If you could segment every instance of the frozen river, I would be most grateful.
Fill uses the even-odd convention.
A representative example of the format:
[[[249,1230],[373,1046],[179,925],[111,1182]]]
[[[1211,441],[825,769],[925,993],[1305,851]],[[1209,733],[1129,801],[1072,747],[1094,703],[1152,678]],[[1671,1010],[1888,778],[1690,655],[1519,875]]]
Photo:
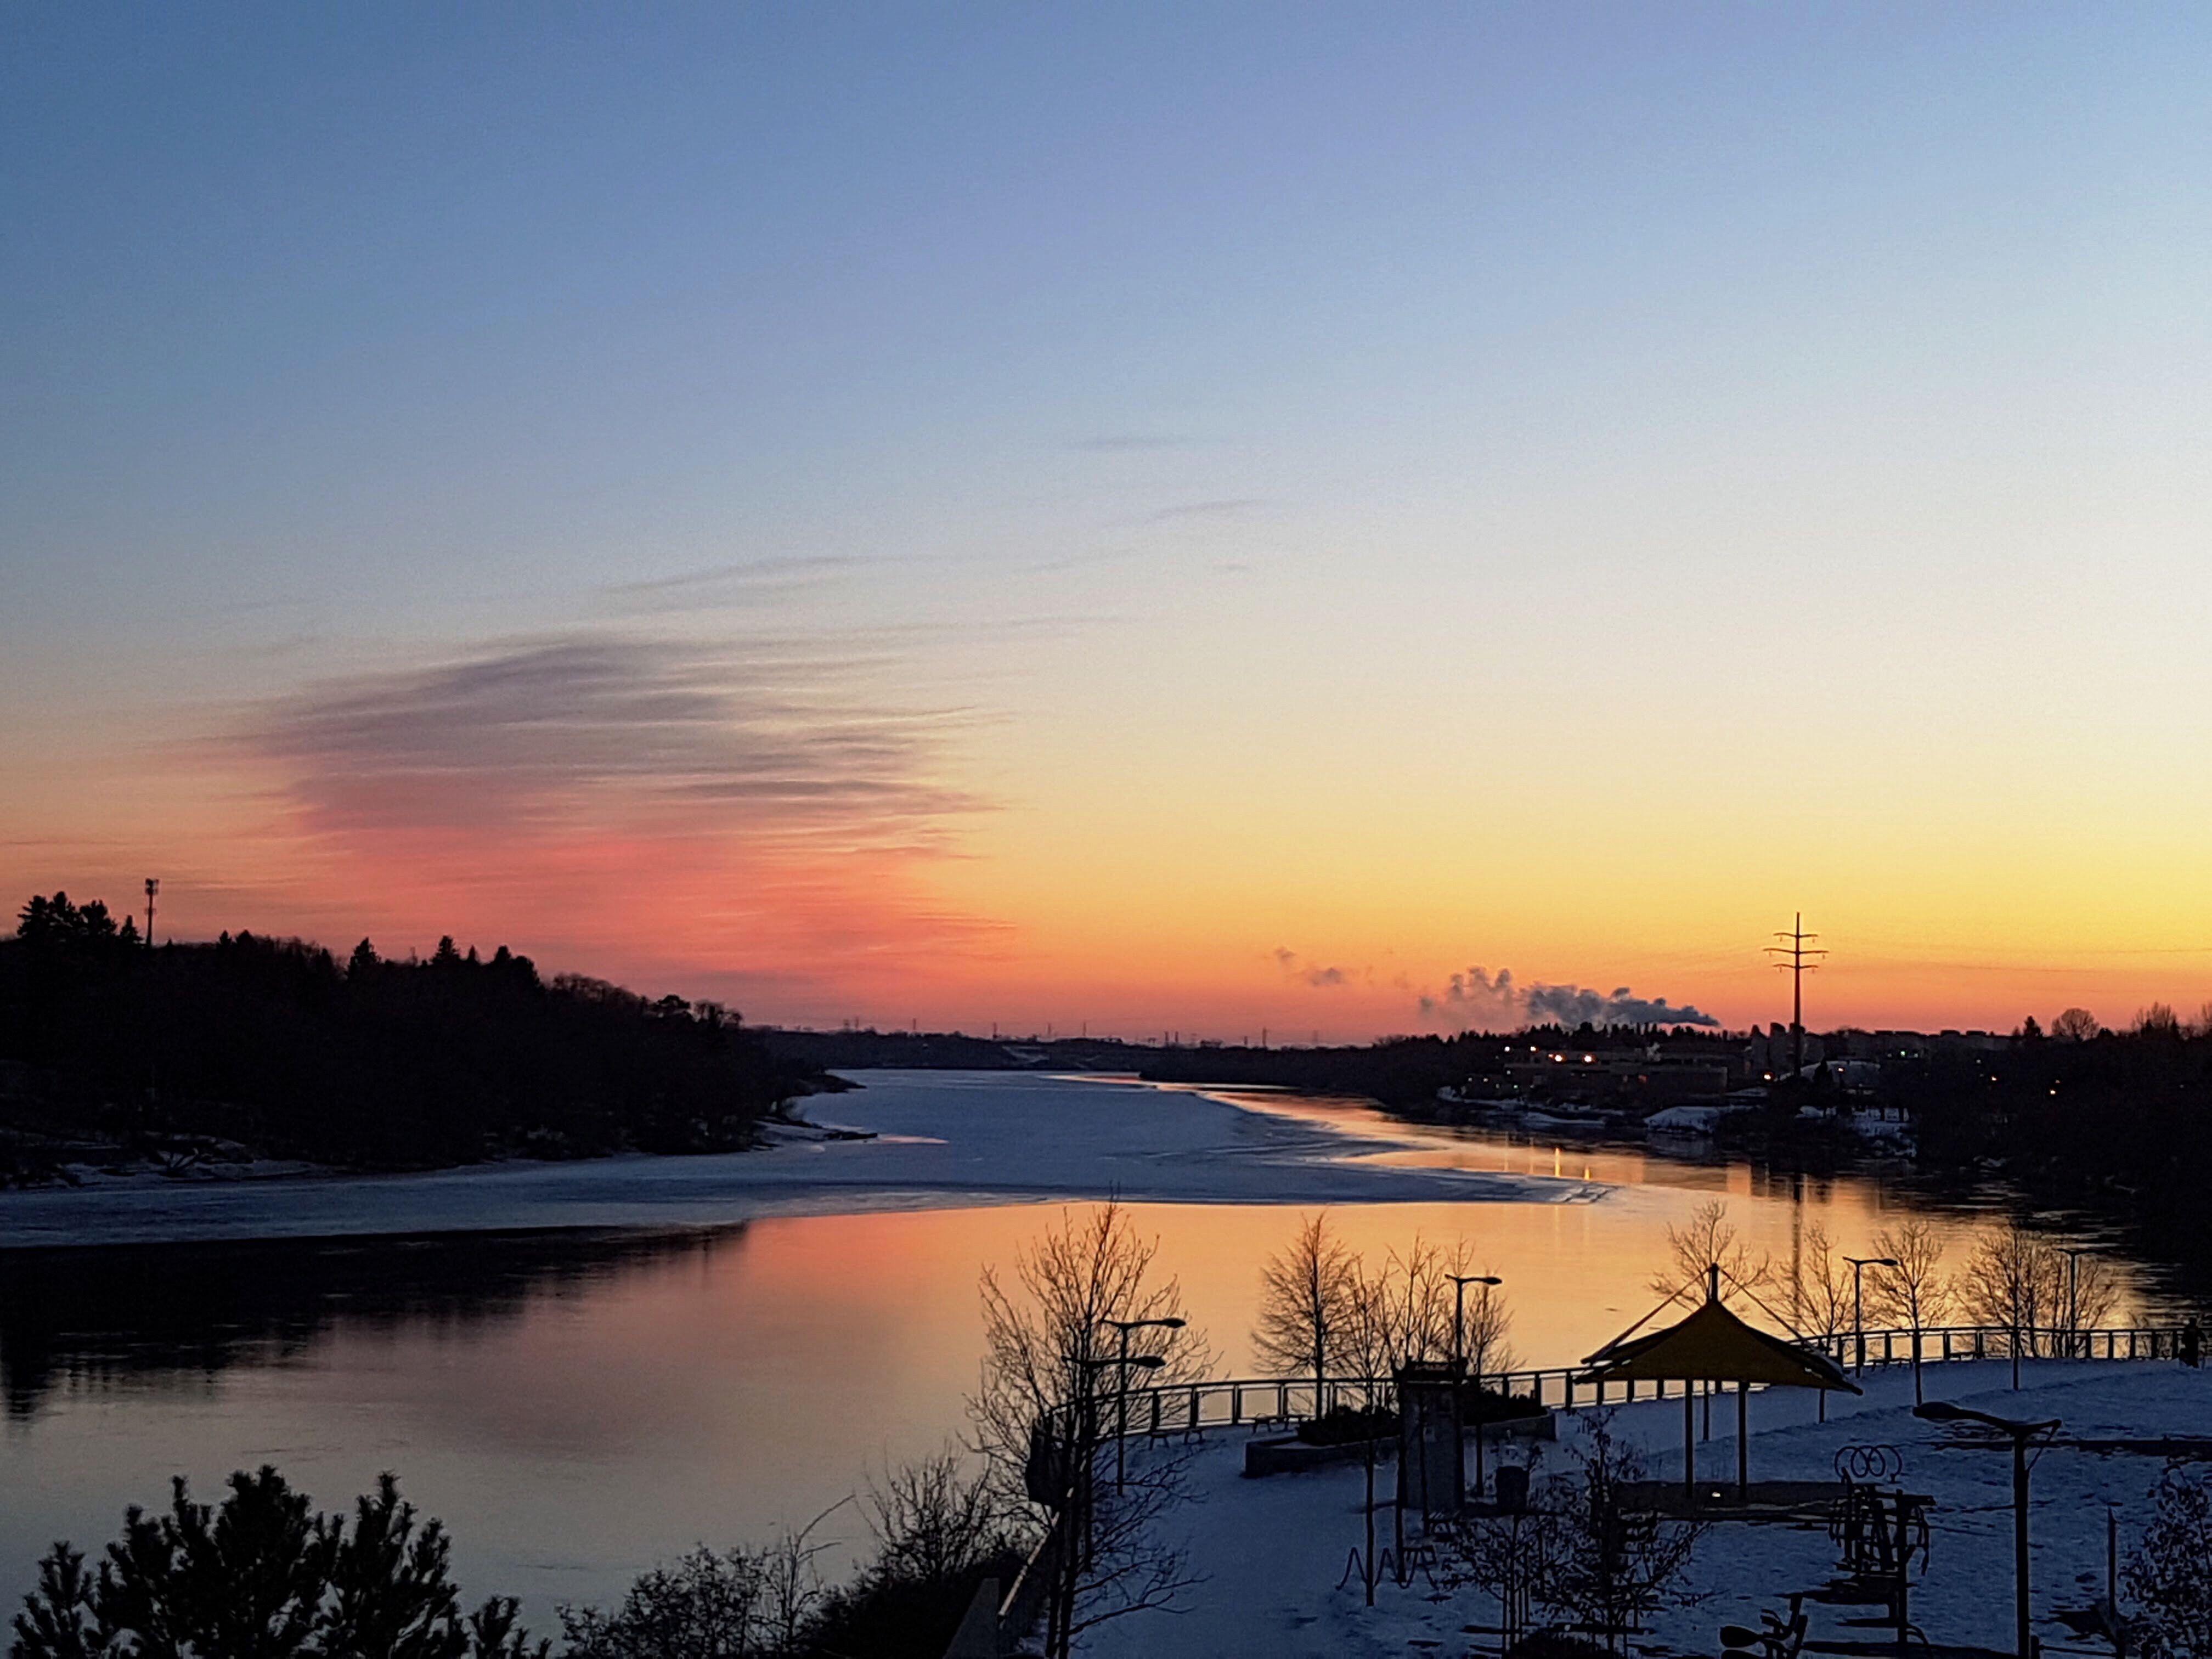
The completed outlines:
[[[0,1589],[11,1602],[53,1537],[89,1546],[113,1535],[126,1503],[159,1503],[173,1473],[210,1495],[231,1469],[272,1462],[330,1508],[394,1469],[410,1496],[451,1525],[465,1590],[523,1595],[542,1630],[555,1603],[613,1598],[635,1571],[695,1543],[755,1537],[831,1506],[886,1463],[934,1450],[959,1431],[981,1352],[976,1278],[1057,1218],[1058,1206],[1117,1194],[1132,1205],[1226,1366],[1243,1375],[1260,1261],[1322,1204],[1358,1247],[1464,1237],[1506,1285],[1522,1359],[1553,1364],[1581,1356],[1644,1312],[1667,1225],[1720,1196],[1755,1245],[1786,1264],[1811,1221],[1858,1251],[1896,1202],[1868,1180],[1765,1179],[1749,1168],[1694,1165],[1503,1133],[1424,1130],[1351,1103],[1022,1075],[871,1073],[858,1092],[810,1102],[815,1120],[880,1132],[876,1140],[804,1141],[738,1157],[514,1166],[419,1176],[0,1195]],[[823,1530],[861,1542],[865,1529],[848,1509]]]

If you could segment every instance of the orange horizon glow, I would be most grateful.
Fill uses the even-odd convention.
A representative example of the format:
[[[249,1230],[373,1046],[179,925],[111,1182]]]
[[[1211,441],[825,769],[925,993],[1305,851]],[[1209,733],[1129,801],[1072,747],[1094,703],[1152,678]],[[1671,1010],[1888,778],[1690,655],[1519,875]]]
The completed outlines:
[[[52,8],[0,64],[11,300],[0,312],[7,595],[0,617],[0,884],[127,905],[152,874],[177,937],[243,929],[427,952],[441,936],[782,1023],[1342,1041],[1519,1018],[1467,990],[1496,975],[1765,1025],[1790,1012],[1761,949],[1801,911],[1832,953],[1808,989],[1810,1024],[2000,1030],[2083,1006],[2108,1024],[2212,1000],[2212,580],[2201,63],[2212,14],[1781,9],[1414,8],[1385,25],[1345,8],[1258,33],[1232,9],[1181,7],[1146,24],[1052,9],[856,29],[838,10],[508,11],[462,31],[363,11],[236,40],[173,18],[149,34]]]

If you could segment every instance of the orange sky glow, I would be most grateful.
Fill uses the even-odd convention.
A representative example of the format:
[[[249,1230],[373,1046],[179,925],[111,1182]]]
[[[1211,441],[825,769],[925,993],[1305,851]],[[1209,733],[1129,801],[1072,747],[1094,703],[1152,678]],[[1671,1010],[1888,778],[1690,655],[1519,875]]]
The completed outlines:
[[[635,30],[588,12],[422,30],[337,12],[246,42],[179,15],[127,32],[64,11],[24,27],[3,71],[0,469],[0,884],[129,904],[159,875],[165,937],[244,928],[427,953],[441,935],[777,1021],[1305,1041],[1518,1023],[1535,994],[1755,1023],[1789,1018],[1761,950],[1800,910],[1832,953],[1808,987],[1811,1024],[2006,1029],[2076,1004],[2117,1024],[2157,1000],[2193,1018],[2212,995],[2212,351],[2200,16],[1784,9],[1607,15],[1419,6],[1382,22],[1348,9],[1249,22],[1205,7],[1150,21],[1017,9],[963,24],[723,9]]]

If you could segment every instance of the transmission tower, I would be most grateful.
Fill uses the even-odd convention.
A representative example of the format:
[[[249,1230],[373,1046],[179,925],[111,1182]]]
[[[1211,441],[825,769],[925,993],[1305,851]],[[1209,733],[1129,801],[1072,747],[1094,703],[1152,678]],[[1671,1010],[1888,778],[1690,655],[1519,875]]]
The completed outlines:
[[[1802,979],[1805,973],[1817,970],[1819,959],[1829,953],[1824,949],[1812,947],[1811,943],[1820,936],[1803,931],[1802,913],[1796,913],[1792,929],[1773,934],[1780,943],[1764,949],[1778,958],[1772,965],[1778,970],[1790,971],[1793,980],[1793,1016],[1790,1028],[1792,1049],[1791,1076],[1801,1076],[1803,1067]]]

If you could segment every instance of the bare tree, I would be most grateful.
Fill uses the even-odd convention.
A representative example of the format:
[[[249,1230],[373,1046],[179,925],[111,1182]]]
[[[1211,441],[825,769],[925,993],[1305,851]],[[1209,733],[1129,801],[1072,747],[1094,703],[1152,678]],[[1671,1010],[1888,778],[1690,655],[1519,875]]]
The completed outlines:
[[[817,1528],[849,1498],[824,1510],[802,1528],[787,1528],[775,1541],[756,1554],[759,1574],[760,1608],[769,1639],[769,1650],[780,1654],[797,1651],[805,1629],[830,1593],[818,1568],[818,1557],[834,1547],[834,1540],[817,1539]]]
[[[2024,1352],[2061,1354],[2076,1352],[2082,1334],[2108,1322],[2122,1294],[2122,1283],[2111,1261],[2085,1249],[2071,1250],[2014,1221],[1980,1240],[1957,1281],[1959,1300],[1972,1317],[1984,1323],[2007,1325],[2023,1334]]]
[[[1694,1301],[1702,1300],[1709,1267],[1720,1267],[1723,1297],[1731,1286],[1749,1293],[1767,1284],[1772,1274],[1769,1258],[1753,1255],[1728,1217],[1727,1202],[1715,1199],[1699,1206],[1688,1221],[1679,1226],[1670,1224],[1666,1230],[1669,1263],[1649,1280],[1652,1291],[1670,1297],[1684,1294]]]
[[[1381,1266],[1370,1270],[1355,1258],[1357,1290],[1345,1328],[1346,1356],[1366,1376],[1383,1378],[1409,1361],[1449,1359],[1458,1340],[1472,1369],[1495,1370],[1511,1364],[1513,1355],[1504,1341],[1511,1322],[1509,1304],[1489,1285],[1474,1285],[1462,1297],[1454,1278],[1468,1273],[1475,1257],[1464,1239],[1447,1251],[1417,1232],[1404,1247],[1389,1249]]]
[[[975,1467],[955,1448],[889,1471],[879,1484],[872,1480],[867,1497],[868,1521],[878,1549],[871,1573],[886,1581],[927,1583],[955,1578],[1015,1547],[1017,1538],[993,1494],[987,1470]]]
[[[1535,1599],[1576,1619],[1581,1626],[1604,1633],[1609,1646],[1617,1650],[1622,1636],[1640,1628],[1644,1617],[1681,1599],[1678,1582],[1705,1528],[1698,1523],[1662,1521],[1653,1514],[1629,1512],[1620,1488],[1645,1478],[1645,1468],[1638,1452],[1613,1437],[1610,1412],[1592,1413],[1585,1434],[1573,1453],[1578,1468],[1574,1474],[1551,1483],[1548,1504],[1564,1517],[1547,1556]]]
[[[1825,1352],[1834,1350],[1838,1338],[1854,1328],[1856,1309],[1852,1273],[1849,1262],[1838,1254],[1829,1233],[1818,1221],[1807,1226],[1787,1295],[1790,1323],[1801,1336],[1820,1339]],[[1826,1421],[1826,1390],[1818,1390],[1820,1420]]]
[[[1450,1352],[1453,1288],[1449,1279],[1449,1266],[1443,1251],[1417,1231],[1403,1250],[1393,1246],[1387,1254],[1379,1282],[1395,1364],[1401,1365],[1412,1360],[1448,1358]]]
[[[777,1651],[769,1624],[762,1559],[742,1547],[720,1553],[702,1544],[671,1565],[658,1565],[635,1578],[622,1602],[611,1610],[563,1605],[558,1610],[569,1659],[763,1659]]]
[[[1907,1328],[1911,1333],[1911,1362],[1917,1404],[1924,1399],[1922,1367],[1923,1334],[1929,1327],[1941,1324],[1953,1300],[1952,1286],[1939,1271],[1946,1247],[1942,1236],[1927,1218],[1915,1217],[1876,1234],[1875,1249],[1895,1265],[1878,1268],[1876,1304],[1881,1317]]]
[[[1286,1249],[1269,1257],[1261,1268],[1261,1292],[1252,1344],[1264,1364],[1284,1375],[1311,1374],[1316,1416],[1328,1410],[1327,1376],[1344,1374],[1353,1358],[1352,1332],[1362,1279],[1361,1260],[1330,1230],[1325,1212],[1302,1218],[1300,1229]]]
[[[1561,1494],[1554,1483],[1540,1480],[1543,1452],[1540,1444],[1531,1447],[1526,1465],[1531,1492],[1538,1500],[1510,1512],[1474,1518],[1461,1528],[1437,1534],[1439,1573],[1447,1588],[1455,1590],[1471,1586],[1488,1593],[1498,1602],[1499,1631],[1508,1647],[1526,1633],[1540,1593],[1548,1589],[1548,1566],[1560,1553],[1559,1534],[1563,1523],[1572,1518],[1572,1505],[1566,1515],[1553,1505]]]
[[[2082,1334],[2109,1323],[2122,1294],[2122,1280],[2110,1259],[2082,1251],[2075,1260],[2064,1294],[2064,1323],[2077,1342],[2083,1340]]]
[[[2051,1034],[2056,1039],[2072,1042],[2087,1042],[2100,1035],[2103,1029],[2093,1013],[2083,1008],[2074,1006],[2062,1011],[2052,1021]]]
[[[1343,1329],[1346,1370],[1367,1379],[1389,1378],[1401,1360],[1401,1330],[1395,1316],[1390,1273],[1385,1269],[1370,1270],[1360,1261]]]
[[[2139,1037],[2179,1040],[2184,1036],[2184,1026],[2175,1010],[2168,1004],[2155,1001],[2137,1012],[2131,1030]]]
[[[1063,1212],[1060,1224],[1016,1255],[1012,1287],[988,1267],[981,1275],[986,1352],[981,1386],[969,1403],[974,1449],[988,1458],[993,1488],[1012,1512],[1049,1512],[1056,1529],[1059,1577],[1051,1599],[1048,1650],[1064,1655],[1078,1634],[1105,1620],[1142,1610],[1172,1607],[1194,1583],[1184,1549],[1162,1534],[1159,1522],[1183,1496],[1191,1449],[1153,1445],[1126,1458],[1126,1479],[1097,1479],[1099,1452],[1121,1376],[1121,1334],[1115,1322],[1183,1320],[1178,1283],[1153,1274],[1158,1242],[1139,1237],[1126,1210],[1111,1200],[1085,1212]],[[1154,1324],[1128,1332],[1128,1356],[1157,1362],[1145,1379],[1156,1386],[1196,1381],[1212,1370],[1212,1355],[1195,1332]]]
[[[1823,1224],[1814,1222],[1805,1229],[1800,1255],[1789,1286],[1787,1304],[1792,1326],[1802,1336],[1833,1340],[1852,1328],[1854,1316],[1852,1273],[1848,1262],[1838,1255]]]
[[[2014,1220],[1979,1238],[1954,1282],[1959,1304],[1978,1323],[2008,1328],[2021,1352],[2040,1352],[2043,1336],[2060,1323],[2065,1298],[2066,1259],[2063,1254]]]

